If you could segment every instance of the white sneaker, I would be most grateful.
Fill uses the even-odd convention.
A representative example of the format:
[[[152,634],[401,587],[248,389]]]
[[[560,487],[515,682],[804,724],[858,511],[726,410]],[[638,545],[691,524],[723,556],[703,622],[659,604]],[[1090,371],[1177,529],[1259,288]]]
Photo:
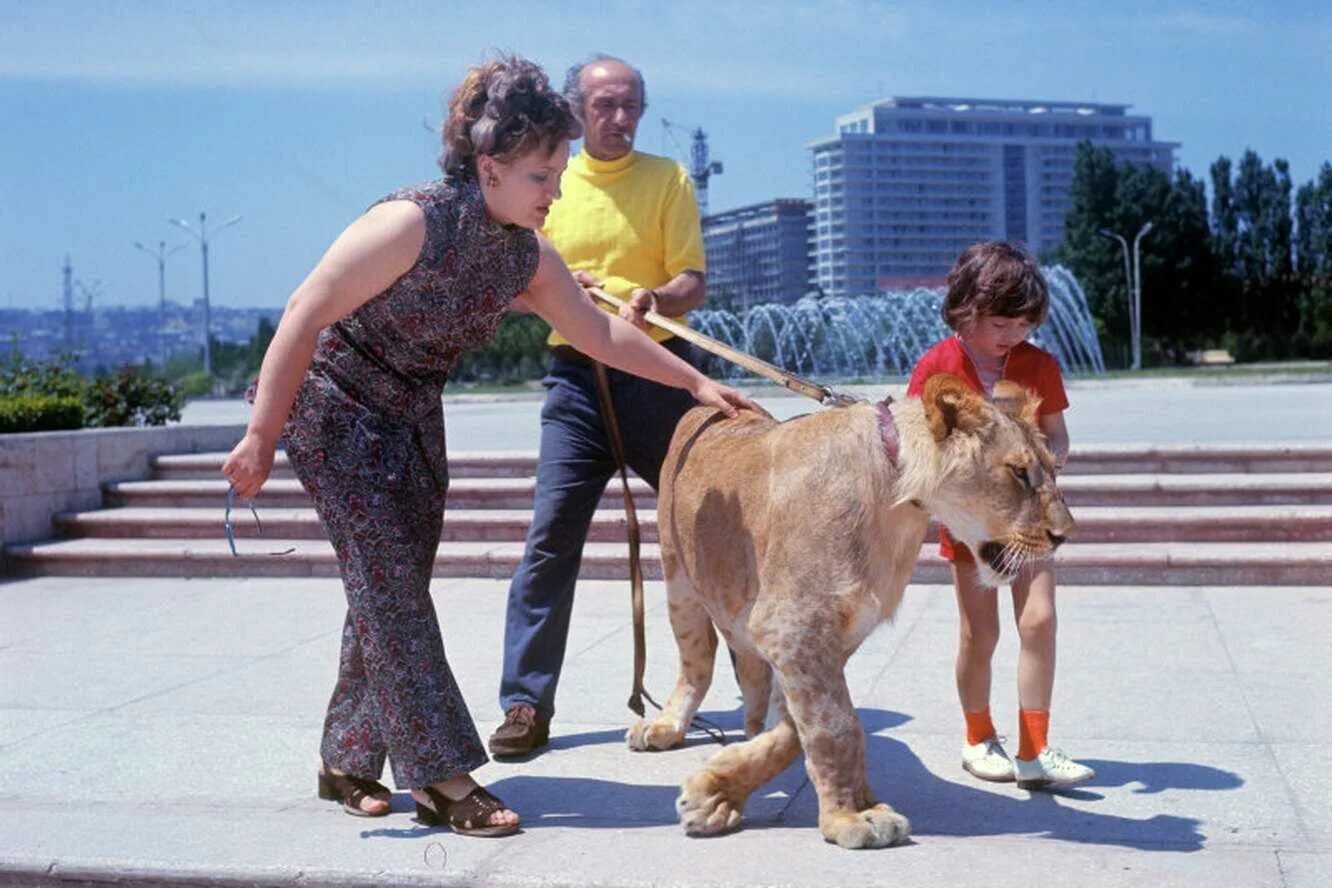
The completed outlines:
[[[1028,760],[1020,758],[1014,758],[1017,786],[1024,789],[1039,789],[1047,787],[1066,787],[1085,783],[1095,776],[1094,770],[1071,759],[1058,749],[1046,746],[1035,759]]]
[[[994,782],[1009,782],[1015,779],[1013,762],[1003,748],[997,736],[993,736],[977,744],[964,744],[962,751],[962,767],[971,774],[981,779]]]

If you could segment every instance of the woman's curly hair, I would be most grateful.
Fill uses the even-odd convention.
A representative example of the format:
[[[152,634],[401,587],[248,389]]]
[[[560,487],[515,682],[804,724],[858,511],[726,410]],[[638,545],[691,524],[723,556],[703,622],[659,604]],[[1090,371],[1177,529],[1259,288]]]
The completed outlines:
[[[581,126],[564,97],[552,88],[545,73],[538,65],[519,56],[503,56],[497,60],[472,68],[450,99],[448,116],[443,133],[443,150],[438,163],[447,177],[474,178],[476,174],[475,157],[484,154],[506,162],[539,146],[547,151],[553,150],[561,140],[579,138]]]

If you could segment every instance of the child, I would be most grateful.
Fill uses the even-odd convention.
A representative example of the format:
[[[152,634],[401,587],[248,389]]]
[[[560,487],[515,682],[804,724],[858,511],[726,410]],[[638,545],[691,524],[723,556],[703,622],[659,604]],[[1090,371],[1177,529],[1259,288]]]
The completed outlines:
[[[1081,784],[1091,779],[1095,772],[1046,744],[1055,662],[1055,578],[1049,562],[1028,566],[1012,583],[1014,610],[1021,643],[1018,668],[1019,740],[1016,761],[1011,760],[1000,743],[990,717],[991,658],[999,635],[996,589],[982,584],[972,552],[941,528],[940,553],[951,562],[960,616],[960,635],[955,677],[968,731],[961,758],[964,769],[979,778],[992,781],[1015,781],[1025,789]],[[1046,318],[1049,295],[1037,264],[1018,247],[1001,241],[973,244],[961,254],[949,274],[942,318],[957,334],[937,344],[921,358],[912,372],[907,395],[920,395],[929,376],[946,371],[967,381],[976,392],[990,395],[997,380],[1006,379],[1029,388],[1042,398],[1038,422],[1059,469],[1068,457],[1069,441],[1062,413],[1068,405],[1057,361],[1048,353],[1024,341],[1029,332]]]

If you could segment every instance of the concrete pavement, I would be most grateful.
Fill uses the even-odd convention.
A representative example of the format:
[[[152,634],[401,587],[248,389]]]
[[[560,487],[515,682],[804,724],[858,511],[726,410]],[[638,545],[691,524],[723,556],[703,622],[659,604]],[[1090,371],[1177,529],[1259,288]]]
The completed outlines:
[[[324,703],[334,678],[343,603],[337,580],[189,580],[46,578],[0,583],[0,881],[6,884],[541,885],[839,885],[1324,886],[1332,882],[1332,709],[1326,690],[1332,588],[1061,588],[1060,659],[1051,740],[1098,769],[1094,783],[1055,796],[973,781],[957,764],[962,725],[951,683],[956,617],[947,587],[912,586],[896,621],[875,633],[847,666],[848,682],[866,730],[870,783],[914,823],[912,843],[858,854],[825,844],[817,833],[815,800],[800,760],[750,800],[741,832],[712,840],[688,839],[676,824],[672,806],[679,782],[718,748],[699,735],[683,751],[633,755],[623,747],[631,647],[626,584],[581,583],[551,751],[527,762],[489,764],[477,775],[524,815],[525,832],[500,841],[468,838],[416,826],[403,790],[387,819],[355,819],[314,796],[316,754]],[[442,579],[433,586],[449,656],[484,736],[500,720],[495,701],[506,583]],[[649,584],[649,688],[665,695],[676,667],[659,584]],[[1015,635],[1007,630],[996,658],[993,709],[1000,731],[1015,735]],[[703,712],[738,734],[737,690],[722,664]]]

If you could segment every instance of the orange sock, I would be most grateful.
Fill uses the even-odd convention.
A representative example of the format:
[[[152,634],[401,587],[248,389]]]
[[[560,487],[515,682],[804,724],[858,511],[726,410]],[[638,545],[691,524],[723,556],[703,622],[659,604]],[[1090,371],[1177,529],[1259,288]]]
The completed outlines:
[[[1045,710],[1019,710],[1019,742],[1018,757],[1027,760],[1033,759],[1046,748],[1049,722],[1049,712]]]
[[[967,730],[967,744],[975,745],[995,736],[996,732],[991,719],[990,710],[987,708],[978,712],[964,712]]]

